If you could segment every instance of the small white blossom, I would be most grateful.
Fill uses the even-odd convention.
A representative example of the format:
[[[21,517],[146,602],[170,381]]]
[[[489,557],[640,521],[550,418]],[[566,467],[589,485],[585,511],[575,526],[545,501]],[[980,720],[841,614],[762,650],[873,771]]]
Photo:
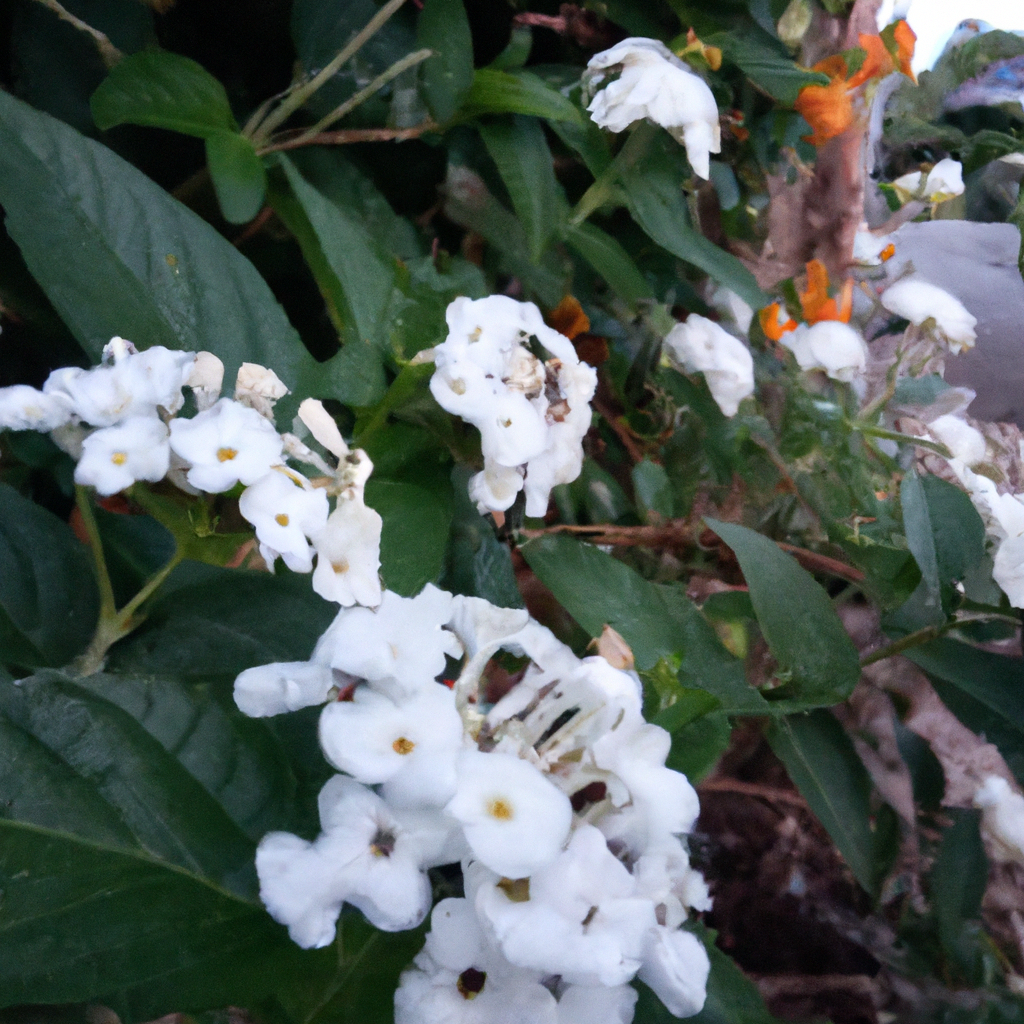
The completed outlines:
[[[961,163],[948,157],[941,160],[925,175],[920,170],[903,175],[892,183],[901,199],[905,202],[911,199],[923,199],[933,203],[940,203],[956,197],[964,192]]]
[[[72,402],[67,395],[59,392],[47,393],[25,385],[15,385],[0,389],[0,430],[33,430],[43,432],[53,430],[66,424],[73,414]]]
[[[676,140],[685,146],[688,158],[695,174],[708,179],[710,154],[721,152],[719,114],[716,102],[708,85],[659,40],[635,37],[626,39],[590,59],[585,76],[591,87],[598,86],[616,69],[621,69],[619,77],[598,93],[587,108],[596,124],[614,132],[621,132],[635,122],[645,118],[667,129]]]
[[[205,351],[201,351],[196,354],[195,361],[185,383],[193,392],[198,410],[204,411],[212,406],[219,398],[224,376],[224,364],[215,354]]]
[[[884,255],[891,244],[893,247],[889,254],[893,253],[895,247],[891,235],[887,234],[877,234],[868,229],[866,224],[862,224],[860,229],[855,233],[852,254],[854,260],[863,266],[878,266],[885,262]]]
[[[83,440],[81,457],[75,469],[74,478],[77,484],[93,486],[101,495],[110,495],[128,488],[138,480],[154,482],[161,480],[168,471],[170,456],[167,428],[161,420],[148,416],[134,416],[117,425],[96,430]]]
[[[512,878],[526,877],[555,858],[567,838],[572,817],[572,809],[568,798],[534,766],[516,757],[495,752],[487,754],[468,750],[461,753],[457,765],[457,791],[445,810],[463,825],[468,844],[481,862],[496,873]]]
[[[713,397],[724,415],[732,417],[737,412],[740,402],[754,392],[753,360],[745,344],[712,321],[692,313],[685,322],[677,324],[663,340],[668,357],[680,371],[685,373],[702,372]]]
[[[239,402],[252,408],[269,420],[273,421],[273,408],[277,401],[289,393],[289,389],[272,370],[258,364],[245,362],[241,364],[237,374],[234,399]]]
[[[255,528],[262,556],[270,567],[279,555],[291,571],[303,573],[311,572],[313,552],[306,538],[318,535],[328,520],[328,499],[323,489],[313,488],[306,479],[283,466],[275,466],[244,491],[239,499],[239,511]]]
[[[352,700],[329,703],[320,715],[319,734],[321,748],[332,765],[366,784],[384,784],[382,794],[393,807],[442,806],[454,795],[456,784],[455,761],[463,739],[462,721],[455,707],[454,695],[447,687],[435,683],[412,698],[397,703],[365,686],[356,687]]]
[[[377,610],[361,607],[341,610],[318,644],[314,659],[330,663],[335,668],[368,681],[377,689],[396,699],[411,697],[435,685],[436,678],[445,670],[445,655],[458,656],[463,650],[455,635],[442,627],[449,619],[452,607],[452,595],[429,584],[414,598],[406,598],[386,590]]]
[[[947,341],[951,351],[955,354],[973,346],[976,339],[975,329],[977,320],[958,299],[942,289],[916,277],[907,277],[890,286],[881,294],[881,303],[888,310],[918,326],[928,327],[932,325]]]
[[[379,578],[381,533],[383,524],[380,515],[357,498],[341,498],[322,529],[312,537],[317,553],[317,562],[312,581],[313,590],[326,600],[337,602],[345,607],[358,604],[372,607],[380,603],[382,591]]]
[[[1012,789],[1004,778],[993,775],[986,778],[974,795],[973,805],[982,810],[981,828],[983,836],[988,840],[997,859],[1006,862],[1015,862],[1024,866],[1024,796]]]
[[[802,324],[795,329],[782,335],[779,343],[792,352],[802,370],[821,369],[832,379],[847,383],[853,381],[864,369],[867,363],[867,347],[861,335],[847,324],[834,320],[823,320],[809,326]]]
[[[243,671],[234,681],[234,697],[236,704],[243,713],[251,717],[268,717],[325,702],[335,682],[332,670],[329,666],[313,662],[295,662],[256,666]]]
[[[970,467],[983,462],[986,456],[986,442],[983,434],[960,417],[952,414],[944,414],[927,423],[928,432],[938,441],[949,449],[953,457]]]
[[[692,1016],[700,1012],[705,1003],[707,979],[710,972],[710,962],[704,946],[696,936],[688,932],[660,926],[649,934],[643,964],[637,976],[652,989],[671,1014],[681,1018]]]
[[[273,465],[280,463],[282,456],[282,442],[280,436],[271,424],[255,410],[223,397],[209,409],[190,419],[174,419],[170,424],[171,435],[170,444],[174,452],[190,464],[187,477],[189,483],[200,490],[212,493],[227,491],[238,483],[251,485],[268,473]]]

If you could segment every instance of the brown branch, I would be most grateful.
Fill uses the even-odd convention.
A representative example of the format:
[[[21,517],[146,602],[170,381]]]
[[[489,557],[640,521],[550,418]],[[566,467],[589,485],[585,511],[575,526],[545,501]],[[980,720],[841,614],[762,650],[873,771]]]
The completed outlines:
[[[717,792],[730,792],[762,799],[770,803],[792,805],[806,810],[807,804],[803,797],[797,792],[757,783],[746,782],[731,778],[712,778],[703,780],[697,787],[698,793]]]
[[[644,453],[637,445],[632,432],[620,417],[616,417],[604,402],[596,396],[591,401],[592,407],[603,417],[619,439],[634,463],[640,463],[644,458]]]
[[[413,139],[438,128],[437,123],[429,119],[418,125],[401,129],[380,128],[360,129],[346,129],[322,132],[312,137],[303,137],[304,129],[281,133],[275,140],[258,150],[259,154],[264,155],[272,152],[289,150],[309,145],[338,145],[364,142],[403,141]]]
[[[699,534],[688,519],[674,519],[663,524],[639,526],[618,526],[610,524],[582,525],[561,524],[537,529],[525,529],[518,532],[528,540],[548,534],[565,533],[576,535],[595,544],[618,546],[639,546],[663,550],[682,550],[696,546]],[[865,577],[861,571],[835,558],[783,542],[776,542],[781,549],[791,554],[807,571],[823,573],[845,579],[853,583],[861,583]]]

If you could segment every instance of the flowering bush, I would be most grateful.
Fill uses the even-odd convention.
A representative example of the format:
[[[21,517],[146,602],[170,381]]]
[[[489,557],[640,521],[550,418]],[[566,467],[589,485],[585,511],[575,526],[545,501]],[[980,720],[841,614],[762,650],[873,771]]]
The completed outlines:
[[[936,125],[928,162],[892,161],[866,202],[863,153],[902,151],[913,36],[904,21],[866,32],[862,0],[696,13],[678,4],[518,12],[500,33],[469,20],[461,0],[292,4],[290,40],[253,18],[292,81],[245,51],[247,73],[215,75],[185,54],[195,23],[167,3],[87,10],[27,0],[12,29],[20,94],[0,92],[0,202],[7,216],[0,288],[0,1021],[217,1014],[284,1024],[607,1024],[775,1020],[741,966],[765,974],[736,945],[715,852],[744,837],[714,830],[706,807],[720,791],[797,806],[847,902],[814,907],[879,977],[873,1004],[894,1019],[1016,1021],[1024,970],[1008,883],[1024,879],[1019,609],[1024,608],[1024,459],[1018,428],[971,418],[972,390],[945,382],[946,365],[985,345],[982,299],[952,294],[907,260],[906,220],[942,221],[977,199],[983,138],[955,147]],[[920,718],[897,654],[925,670],[912,691],[976,757],[968,763]],[[37,74],[64,47],[77,73],[44,91]],[[799,863],[786,857],[786,899],[807,891]],[[897,114],[888,144],[880,133],[894,91]]]

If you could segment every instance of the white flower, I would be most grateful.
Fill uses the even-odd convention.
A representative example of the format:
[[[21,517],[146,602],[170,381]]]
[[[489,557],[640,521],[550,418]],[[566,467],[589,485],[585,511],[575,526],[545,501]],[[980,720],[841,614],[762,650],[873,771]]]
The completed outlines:
[[[454,695],[447,687],[435,683],[410,699],[397,703],[365,686],[356,687],[352,700],[329,703],[322,712],[319,727],[320,744],[327,759],[333,766],[367,784],[384,784],[382,794],[391,806],[444,806],[454,793],[456,785],[455,760],[463,739],[462,721],[455,707]]]
[[[572,817],[572,809],[568,798],[534,766],[512,755],[465,750],[460,754],[457,765],[457,791],[445,810],[463,824],[467,842],[480,861],[493,871],[513,879],[526,877],[555,858],[567,838]]]
[[[648,932],[657,926],[653,901],[636,897],[634,880],[624,865],[608,850],[603,834],[591,825],[580,825],[565,852],[530,876],[528,898],[510,898],[500,881],[482,884],[476,892],[475,905],[508,961],[520,966],[561,975],[565,981],[579,984],[615,986],[627,983],[638,971]]]
[[[422,848],[377,795],[353,780],[336,776],[325,785],[319,800],[324,833],[312,844],[288,833],[270,833],[261,841],[256,857],[261,899],[274,919],[288,927],[292,940],[304,948],[325,946],[333,940],[336,920],[345,901],[361,910],[374,926],[390,932],[414,928],[429,911],[431,899]]]
[[[279,555],[291,571],[304,573],[312,571],[312,550],[306,538],[319,534],[328,520],[328,499],[324,490],[312,487],[306,479],[283,466],[274,466],[270,471],[245,490],[239,498],[239,511],[255,528],[262,556],[270,567]]]
[[[925,199],[932,203],[938,203],[954,198],[964,192],[961,163],[948,157],[941,160],[924,176],[920,170],[903,175],[891,183],[904,202],[912,199]]]
[[[726,318],[734,323],[741,334],[747,335],[753,320],[754,310],[735,292],[723,285],[718,285],[711,293],[709,300],[710,304]]]
[[[435,685],[436,677],[445,670],[445,655],[458,656],[463,650],[455,635],[442,627],[451,615],[452,595],[429,584],[414,598],[406,598],[386,590],[377,610],[361,607],[341,610],[318,644],[314,658],[352,675],[367,680],[377,689],[396,699],[411,697]]]
[[[1011,605],[1016,608],[1024,608],[1024,535],[1014,535],[1001,541],[994,555],[993,578],[1005,593]]]
[[[275,663],[251,668],[244,671],[235,679],[234,696],[236,704],[243,713],[251,717],[267,717],[326,702],[331,689],[335,684],[333,672],[329,666],[311,662]]]
[[[374,606],[380,603],[382,591],[379,578],[382,519],[378,513],[364,504],[361,497],[349,499],[341,498],[322,529],[312,537],[317,553],[317,562],[312,581],[313,590],[326,600],[333,601],[347,607],[356,604]]]
[[[678,369],[685,373],[702,372],[715,401],[725,416],[735,415],[742,400],[754,393],[753,359],[746,346],[715,323],[696,314],[691,314],[686,321],[673,327],[664,340],[667,353]]]
[[[278,400],[289,393],[289,389],[273,371],[258,364],[245,362],[240,365],[236,378],[234,400],[252,408],[272,422],[274,406]]]
[[[467,420],[480,430],[485,469],[471,481],[470,492],[482,512],[508,509],[525,482],[528,516],[545,515],[551,486],[576,479],[582,464],[582,438],[591,425],[590,401],[596,388],[596,375],[591,367],[581,364],[570,341],[545,324],[535,304],[518,302],[501,295],[479,300],[455,299],[445,312],[450,334],[433,352],[436,369],[430,383],[431,393],[444,409]],[[543,364],[524,344],[532,336],[554,357]]]
[[[191,485],[203,491],[217,493],[229,490],[237,483],[252,484],[268,473],[273,465],[280,463],[282,455],[282,442],[280,436],[271,424],[255,410],[223,397],[209,409],[188,420],[175,418],[171,423],[171,449],[191,465],[186,477]]]
[[[163,479],[168,470],[170,457],[167,428],[161,420],[150,416],[134,416],[117,425],[96,430],[84,439],[82,454],[74,473],[75,483],[92,486],[102,495],[111,495],[132,486],[136,480],[155,482]]]
[[[954,354],[973,346],[976,338],[975,329],[977,322],[959,300],[942,289],[916,277],[907,277],[890,286],[881,296],[881,303],[888,310],[918,326],[934,326],[945,338]]]
[[[195,357],[195,353],[174,351],[159,345],[138,353],[123,339],[115,338],[104,351],[105,356],[114,360],[87,371],[72,367],[62,368],[53,372],[44,384],[43,391],[52,394],[63,394],[69,399],[77,417],[94,426],[111,426],[131,416],[154,415],[160,407],[173,414],[183,403],[182,389],[191,372]]]
[[[599,986],[568,985],[560,996],[558,1004],[558,1024],[632,1024],[638,992],[629,985],[611,987]]]
[[[981,833],[990,842],[996,859],[1006,862],[1015,862],[1024,866],[1024,796],[1013,790],[1004,778],[992,775],[986,778],[973,797],[973,805],[982,810]]]
[[[34,430],[44,432],[63,426],[70,420],[73,410],[70,398],[64,393],[46,393],[26,385],[14,385],[0,389],[0,430]]]
[[[637,121],[645,118],[667,129],[676,140],[685,145],[688,158],[695,173],[706,180],[709,176],[709,154],[721,152],[718,108],[710,88],[659,40],[633,37],[625,39],[610,49],[597,54],[589,61],[585,75],[592,87],[601,84],[613,69],[622,68],[619,77],[596,95],[587,108],[596,124],[615,132],[621,132]]]
[[[831,378],[848,384],[863,371],[867,362],[867,347],[861,335],[847,324],[834,320],[823,320],[809,326],[803,324],[782,336],[779,343],[794,353],[801,370],[821,369]]]
[[[652,989],[671,1014],[681,1018],[692,1016],[700,1012],[705,1003],[707,981],[710,970],[710,962],[704,946],[696,936],[688,932],[659,926],[649,934],[643,964],[637,976]]]
[[[876,234],[868,229],[866,224],[862,224],[860,229],[855,234],[852,254],[855,261],[864,266],[878,266],[885,262],[884,256],[888,247],[893,246],[889,252],[891,256],[895,248],[891,235],[887,234]]]
[[[196,354],[195,361],[185,383],[193,392],[198,410],[204,411],[212,406],[218,400],[223,381],[224,371],[224,364],[215,354],[205,351],[201,351]]]
[[[938,417],[927,424],[928,432],[938,441],[949,449],[953,458],[958,460],[970,467],[984,461],[986,454],[986,442],[983,435],[959,416],[946,414]]]

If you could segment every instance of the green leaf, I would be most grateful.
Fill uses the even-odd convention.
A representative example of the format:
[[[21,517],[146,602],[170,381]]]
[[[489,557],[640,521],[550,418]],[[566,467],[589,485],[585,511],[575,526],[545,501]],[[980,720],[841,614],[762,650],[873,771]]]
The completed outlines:
[[[764,32],[750,26],[745,29],[716,34],[705,39],[705,43],[720,46],[725,59],[734,63],[758,86],[779,102],[790,106],[795,103],[801,89],[809,85],[829,85],[829,80],[826,75],[801,68],[790,58],[784,45]]]
[[[564,235],[566,244],[587,262],[623,300],[631,304],[653,296],[652,288],[636,266],[631,257],[615,238],[590,223],[569,226]]]
[[[58,666],[68,663],[88,645],[96,625],[99,600],[88,549],[76,539],[70,528],[54,515],[18,494],[12,487],[0,483],[0,662],[20,666]]]
[[[120,672],[159,673],[179,677],[235,676],[246,668],[275,661],[307,660],[319,638],[333,619],[338,607],[320,598],[311,589],[308,576],[281,572],[278,576],[185,562],[175,570],[148,608],[146,623],[111,650],[110,662]]]
[[[910,773],[915,801],[927,812],[934,812],[938,810],[945,792],[945,774],[941,764],[927,741],[896,719],[894,723],[895,735],[900,755]]]
[[[732,734],[732,729],[727,714],[720,710],[715,710],[679,728],[672,731],[672,744],[666,762],[667,767],[684,774],[695,785],[712,771],[729,746]]]
[[[90,103],[95,123],[103,130],[127,123],[166,129],[206,139],[215,134],[237,131],[237,126],[223,85],[196,62],[182,55],[163,50],[151,49],[122,58],[93,94]]]
[[[871,781],[846,732],[829,711],[821,709],[806,714],[789,716],[774,723],[768,737],[773,750],[783,763],[790,777],[829,834],[860,884],[869,893],[875,893],[876,878],[873,837],[870,824]]]
[[[136,169],[104,147],[0,91],[0,203],[5,209],[7,231],[19,246],[28,267],[78,341],[95,361],[112,335],[129,337],[142,347],[158,343],[177,349],[206,349],[224,360],[229,383],[242,362],[251,361],[273,368],[294,394],[279,404],[277,413],[286,419],[301,397],[323,395],[347,398],[351,360],[342,352],[331,361],[320,365],[308,353],[259,273],[224,237]]]
[[[757,284],[751,272],[734,256],[716,245],[691,227],[686,201],[681,188],[684,178],[680,164],[682,149],[666,133],[654,137],[643,158],[622,165],[619,176],[628,207],[634,219],[653,240],[674,255],[704,271],[713,279],[731,289],[753,308],[758,309],[768,304],[769,299]],[[678,152],[670,150],[669,146],[675,146]]]
[[[551,535],[528,542],[520,549],[532,569],[574,619],[593,637],[599,637],[606,622],[619,632],[631,647],[639,670],[651,669],[661,658],[683,654],[679,676],[682,686],[706,690],[721,701],[723,711],[730,713],[767,714],[775,708],[747,683],[742,664],[720,644],[711,626],[679,588],[650,583],[627,566],[594,547],[561,535]]]
[[[386,322],[385,312],[391,297],[395,279],[395,262],[380,251],[359,220],[337,205],[329,201],[303,178],[289,159],[281,157],[281,162],[293,193],[308,217],[327,262],[340,284],[351,319],[346,335],[349,344],[380,346]]]
[[[747,584],[760,627],[781,672],[789,676],[783,692],[808,705],[833,704],[848,697],[859,679],[859,654],[842,625],[824,589],[790,556],[769,539],[745,527],[706,519],[707,523],[735,553]]]
[[[443,567],[452,514],[450,505],[435,491],[407,483],[371,478],[366,487],[366,503],[382,515],[383,523],[381,546],[381,572],[386,587],[404,596],[416,596],[427,582],[436,582]]]
[[[582,122],[582,116],[576,106],[534,74],[526,71],[508,72],[485,68],[475,70],[472,86],[462,108],[463,115],[469,117],[485,114],[506,113],[530,115],[556,121],[569,121]]]
[[[205,146],[208,168],[222,214],[228,222],[236,224],[248,223],[260,212],[266,192],[266,170],[251,141],[237,132],[222,131],[208,135]]]
[[[652,513],[663,519],[670,519],[673,514],[673,496],[671,483],[664,467],[646,458],[632,468],[631,474],[634,490],[639,507],[648,517]]]
[[[430,48],[435,54],[425,62],[421,72],[425,99],[434,119],[441,123],[449,121],[461,105],[473,85],[473,46],[469,23],[462,0],[426,0],[418,20],[417,39],[418,48]]]
[[[932,909],[938,921],[940,939],[949,953],[958,959],[963,960],[962,938],[965,924],[980,918],[982,901],[988,878],[988,863],[980,833],[980,815],[978,811],[955,808],[949,810],[954,822],[944,833],[935,864],[930,876],[929,885]]]
[[[579,154],[590,173],[597,179],[608,167],[613,162],[609,142],[609,135],[596,125],[589,116],[579,121],[549,121],[550,127],[565,145]]]
[[[526,234],[530,256],[533,262],[538,262],[559,225],[567,205],[560,186],[555,177],[551,154],[540,123],[534,118],[518,116],[509,120],[491,121],[480,124],[478,128],[488,151],[496,165]]]

